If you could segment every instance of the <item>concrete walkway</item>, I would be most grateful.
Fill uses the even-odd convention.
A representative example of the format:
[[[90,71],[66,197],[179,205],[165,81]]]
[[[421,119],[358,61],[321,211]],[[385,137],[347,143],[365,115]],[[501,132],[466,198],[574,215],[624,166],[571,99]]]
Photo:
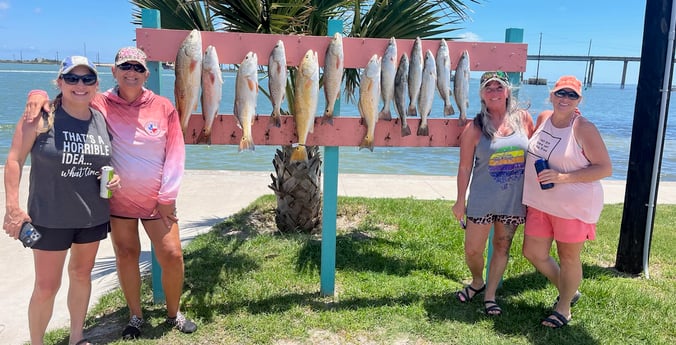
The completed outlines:
[[[178,201],[178,212],[182,241],[187,241],[202,233],[210,230],[211,226],[240,210],[262,195],[274,193],[267,187],[272,181],[269,172],[231,171],[207,171],[192,170],[186,171]],[[2,256],[2,269],[0,273],[0,299],[3,311],[0,315],[0,345],[21,344],[29,339],[27,323],[27,309],[33,285],[33,264],[32,253],[18,242],[6,236],[3,232],[0,236],[0,252]],[[456,177],[446,176],[395,175],[340,174],[338,184],[338,195],[345,196],[379,197],[456,200]],[[92,297],[89,305],[95,304],[101,296],[118,286],[113,250],[110,241],[106,239],[101,244],[92,276]],[[67,327],[69,316],[66,306],[67,276],[64,273],[62,285],[56,299],[54,310],[49,329]],[[609,180],[603,181],[606,203],[622,203],[624,199],[625,182]],[[676,183],[661,183],[657,202],[664,204],[676,204]],[[146,236],[142,236],[142,268],[148,269],[150,265],[150,245]],[[26,204],[28,189],[28,168],[26,168],[22,180],[20,197],[22,205]],[[5,192],[3,183],[0,187],[0,211],[5,209]],[[0,176],[4,177],[4,167],[0,166]]]

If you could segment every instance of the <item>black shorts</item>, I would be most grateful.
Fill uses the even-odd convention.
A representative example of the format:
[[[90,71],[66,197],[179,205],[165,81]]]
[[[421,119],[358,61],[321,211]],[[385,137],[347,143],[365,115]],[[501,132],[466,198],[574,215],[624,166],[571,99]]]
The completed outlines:
[[[60,251],[69,249],[73,243],[82,244],[96,242],[107,238],[107,235],[109,227],[109,222],[104,223],[90,228],[78,228],[74,229],[70,228],[50,228],[34,225],[37,230],[43,237],[33,245],[32,249],[37,249],[49,251]]]

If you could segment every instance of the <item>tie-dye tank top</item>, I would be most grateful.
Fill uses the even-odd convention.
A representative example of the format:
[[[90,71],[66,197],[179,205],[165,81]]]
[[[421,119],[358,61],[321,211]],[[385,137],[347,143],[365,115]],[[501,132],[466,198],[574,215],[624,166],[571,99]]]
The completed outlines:
[[[522,204],[522,194],[524,177],[525,157],[528,145],[528,139],[525,133],[515,132],[506,137],[496,136],[491,140],[482,135],[475,150],[474,163],[467,205],[467,216],[476,218],[485,216],[489,214],[498,215],[525,216],[525,208]]]

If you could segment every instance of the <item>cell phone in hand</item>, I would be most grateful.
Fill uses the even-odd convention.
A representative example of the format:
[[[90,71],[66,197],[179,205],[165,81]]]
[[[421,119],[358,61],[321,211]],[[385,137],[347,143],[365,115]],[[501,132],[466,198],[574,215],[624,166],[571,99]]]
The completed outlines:
[[[41,239],[41,235],[30,222],[26,222],[22,225],[19,237],[20,241],[23,243],[24,247],[32,247],[35,243]]]

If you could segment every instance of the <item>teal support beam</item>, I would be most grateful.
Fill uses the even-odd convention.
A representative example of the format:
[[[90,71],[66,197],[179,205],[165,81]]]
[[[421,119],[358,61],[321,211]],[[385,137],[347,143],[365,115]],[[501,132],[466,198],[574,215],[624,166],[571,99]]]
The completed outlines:
[[[505,40],[506,43],[523,43],[523,29],[511,28],[506,29]],[[486,282],[488,280],[490,264],[491,259],[493,252],[493,247],[494,227],[491,228],[488,241],[487,256],[485,271]],[[522,77],[521,72],[508,72],[510,83],[514,86],[520,86]],[[518,88],[512,92],[514,92],[513,96],[518,98]],[[501,279],[498,286],[502,286],[502,277]]]
[[[505,35],[505,43],[523,43],[524,29],[518,28],[507,28]],[[508,74],[511,84],[515,86],[520,86],[522,79],[522,72],[508,72]],[[518,88],[517,91],[518,94]]]
[[[166,300],[162,285],[162,271],[155,254],[154,248],[151,243],[151,271],[153,298],[154,304],[163,304]],[[156,94],[160,95],[161,87],[161,69],[160,62],[156,61],[148,61],[147,64],[150,74],[146,82],[146,87],[151,90]],[[142,11],[142,26],[145,28],[161,28],[160,19],[160,14],[159,10],[143,8]]]
[[[339,147],[333,146],[324,147],[323,184],[323,202],[322,225],[321,258],[321,265],[320,269],[321,281],[320,294],[324,296],[333,296],[335,292],[336,243],[337,194],[339,163]],[[342,33],[343,29],[343,24],[342,20],[328,20],[328,35],[332,36],[336,33]],[[334,116],[340,115],[340,95],[334,107]]]

